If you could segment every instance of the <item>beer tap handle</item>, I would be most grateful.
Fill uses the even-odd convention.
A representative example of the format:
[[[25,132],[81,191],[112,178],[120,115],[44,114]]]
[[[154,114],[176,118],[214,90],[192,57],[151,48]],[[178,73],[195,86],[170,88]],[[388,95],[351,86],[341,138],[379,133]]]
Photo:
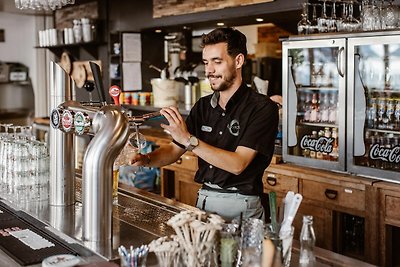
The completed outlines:
[[[102,81],[101,76],[100,66],[93,62],[89,62],[93,75],[96,87],[97,88],[100,100],[104,106],[105,104],[106,106],[106,99],[105,95]]]
[[[109,93],[112,98],[113,98],[114,102],[115,105],[120,106],[119,97],[121,93],[121,88],[116,85],[114,85],[109,88]]]

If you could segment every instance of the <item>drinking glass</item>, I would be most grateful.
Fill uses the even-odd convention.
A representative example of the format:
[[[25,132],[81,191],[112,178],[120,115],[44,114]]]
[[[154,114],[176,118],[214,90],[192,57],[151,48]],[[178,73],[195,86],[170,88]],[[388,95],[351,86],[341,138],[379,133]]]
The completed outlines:
[[[355,18],[354,19],[353,12],[354,5],[353,1],[350,1],[348,4],[348,15],[344,21],[343,24],[345,31],[349,32],[353,32],[358,31],[361,27],[361,22]]]
[[[373,17],[374,15],[374,7],[370,1],[368,0],[362,2],[362,10],[361,14],[362,26],[363,31],[369,31],[374,30],[375,20],[378,18]]]
[[[252,266],[256,264],[260,264],[261,259],[264,224],[262,220],[253,218],[249,218],[244,221],[242,226],[241,239],[241,250],[243,257],[243,262],[244,266]]]
[[[393,29],[397,27],[398,21],[398,7],[393,4],[393,0],[389,2],[389,3],[386,7],[383,12],[382,18],[383,22],[382,24],[384,29]]]
[[[311,24],[309,20],[308,19],[308,3],[302,3],[302,15],[301,13],[302,19],[297,23],[298,34],[301,35],[309,34],[310,32],[310,28]]]
[[[322,8],[322,12],[321,16],[317,19],[318,23],[318,31],[321,33],[328,32],[328,18],[326,12],[326,0],[323,0]]]
[[[224,224],[220,233],[220,244],[219,251],[221,266],[233,266],[237,259],[237,254],[239,247],[240,236],[239,225],[232,223]]]
[[[317,12],[316,10],[317,4],[311,4],[313,12],[312,13],[312,20],[310,22],[309,32],[312,33],[318,33],[319,29],[318,30],[318,25]]]
[[[286,267],[290,267],[291,257],[292,244],[293,240],[294,228],[292,225],[289,231],[282,233],[277,232],[272,226],[272,224],[267,224],[265,228],[264,237],[264,239],[268,239],[272,241],[276,248],[277,253],[281,253],[282,265],[282,266]]]
[[[93,103],[92,92],[95,88],[95,86],[94,82],[90,81],[86,81],[83,87],[84,87],[84,88],[89,94],[89,101],[91,105]]]
[[[337,24],[336,7],[336,0],[333,0],[332,3],[331,15],[330,16],[327,21],[328,28],[328,32],[337,32]]]

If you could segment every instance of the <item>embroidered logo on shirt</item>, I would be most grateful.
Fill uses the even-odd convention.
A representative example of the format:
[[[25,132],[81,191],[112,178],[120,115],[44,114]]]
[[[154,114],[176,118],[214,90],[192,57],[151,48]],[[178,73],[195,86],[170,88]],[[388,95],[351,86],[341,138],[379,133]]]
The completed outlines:
[[[234,136],[239,136],[239,132],[240,128],[239,122],[237,120],[234,119],[228,124],[227,128],[228,128],[230,133]]]
[[[201,128],[202,131],[207,132],[211,132],[212,131],[212,127],[203,125]]]

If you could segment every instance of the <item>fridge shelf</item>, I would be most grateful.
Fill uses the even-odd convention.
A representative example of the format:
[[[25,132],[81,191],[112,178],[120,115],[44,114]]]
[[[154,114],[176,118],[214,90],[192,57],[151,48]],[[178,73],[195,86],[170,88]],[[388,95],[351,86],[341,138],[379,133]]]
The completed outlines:
[[[400,131],[391,130],[387,129],[379,129],[371,128],[367,128],[368,131],[373,132],[384,133],[391,134],[400,135]]]
[[[323,86],[300,86],[296,89],[299,91],[307,92],[312,91],[338,91],[338,89],[337,87]]]
[[[334,127],[338,128],[338,125],[336,124],[327,123],[311,122],[300,122],[299,121],[298,126],[302,126],[306,127],[304,126],[310,127],[308,126],[317,127],[323,128],[328,127]]]

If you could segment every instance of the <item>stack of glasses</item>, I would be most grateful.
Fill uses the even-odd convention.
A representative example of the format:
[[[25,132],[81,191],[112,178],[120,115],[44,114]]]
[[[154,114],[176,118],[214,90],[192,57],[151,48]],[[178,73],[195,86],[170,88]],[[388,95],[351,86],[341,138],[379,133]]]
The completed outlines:
[[[31,132],[31,127],[23,126],[13,126],[10,124],[0,124],[0,194],[4,199],[17,205],[27,203],[32,201],[47,200],[49,195],[49,154],[47,144],[42,142],[36,141]],[[8,132],[11,128],[11,133]]]

